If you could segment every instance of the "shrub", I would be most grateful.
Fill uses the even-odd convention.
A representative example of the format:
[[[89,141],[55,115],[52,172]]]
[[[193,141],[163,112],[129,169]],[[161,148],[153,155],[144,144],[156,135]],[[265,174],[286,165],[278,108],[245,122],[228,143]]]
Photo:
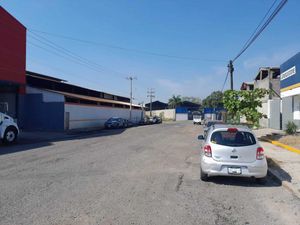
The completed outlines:
[[[286,131],[285,129],[286,134],[292,135],[296,134],[298,128],[296,124],[293,122],[289,121],[286,125]]]

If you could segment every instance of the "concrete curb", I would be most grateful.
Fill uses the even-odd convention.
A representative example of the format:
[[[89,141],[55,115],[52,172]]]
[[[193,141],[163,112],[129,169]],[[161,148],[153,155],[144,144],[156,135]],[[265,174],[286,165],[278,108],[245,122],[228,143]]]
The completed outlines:
[[[280,168],[277,161],[271,158],[268,158],[268,173],[267,173],[271,178],[271,179],[280,184],[289,191],[295,196],[300,199],[300,193],[298,189],[290,182],[286,181],[286,180],[280,171]],[[272,162],[272,161],[276,163],[274,165]],[[272,165],[269,165],[270,164]]]
[[[288,182],[283,180],[282,179],[274,170],[269,168],[268,170],[268,174],[274,181],[279,183],[285,188],[289,191],[295,196],[300,199],[300,193],[295,190],[294,189],[291,183]]]
[[[280,142],[276,141],[263,137],[259,138],[264,141],[268,142],[272,144],[280,147],[287,150],[295,153],[300,154],[300,150],[291,146],[284,144]]]

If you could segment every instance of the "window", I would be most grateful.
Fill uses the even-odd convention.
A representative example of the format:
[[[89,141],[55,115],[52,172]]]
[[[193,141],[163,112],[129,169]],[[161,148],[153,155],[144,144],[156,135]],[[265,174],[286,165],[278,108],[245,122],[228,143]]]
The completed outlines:
[[[237,146],[235,147],[243,146],[247,146],[256,144],[256,141],[253,135],[249,132],[244,132],[240,131],[236,132],[220,131],[215,131],[211,136],[211,142],[217,144],[227,146]]]
[[[295,96],[292,98],[294,98],[293,111],[293,119],[296,120],[300,120],[300,95]]]

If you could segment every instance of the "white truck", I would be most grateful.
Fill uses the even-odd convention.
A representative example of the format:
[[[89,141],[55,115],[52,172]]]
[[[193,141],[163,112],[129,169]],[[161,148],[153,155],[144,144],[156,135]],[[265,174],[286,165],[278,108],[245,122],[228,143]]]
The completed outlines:
[[[17,139],[19,133],[19,129],[17,124],[14,122],[13,118],[5,114],[0,112],[0,139],[4,142],[2,143],[9,144],[14,143]]]
[[[194,114],[193,117],[193,124],[197,124],[201,125],[202,123],[202,116],[200,115]]]

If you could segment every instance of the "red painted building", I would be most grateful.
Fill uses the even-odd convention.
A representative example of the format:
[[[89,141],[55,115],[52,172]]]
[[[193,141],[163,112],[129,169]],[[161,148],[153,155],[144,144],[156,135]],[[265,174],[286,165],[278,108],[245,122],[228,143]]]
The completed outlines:
[[[0,74],[0,111],[4,111],[13,117],[17,119],[19,112],[19,108],[25,93],[26,78],[26,27],[25,27],[2,7],[0,5]]]

